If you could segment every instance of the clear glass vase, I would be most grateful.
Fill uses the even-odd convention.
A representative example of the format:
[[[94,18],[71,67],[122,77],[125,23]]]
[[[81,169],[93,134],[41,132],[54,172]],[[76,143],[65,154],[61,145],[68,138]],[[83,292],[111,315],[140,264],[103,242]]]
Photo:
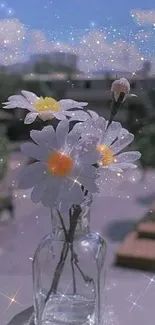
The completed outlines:
[[[105,241],[96,233],[90,232],[89,228],[90,216],[90,211],[92,200],[91,195],[87,194],[83,203],[81,206],[73,206],[70,210],[68,218],[64,220],[59,211],[52,209],[52,232],[43,238],[36,251],[33,262],[34,317],[35,325],[77,325],[92,324],[99,325],[101,322],[101,313],[103,302],[101,297],[103,293],[104,283],[104,266],[106,247]]]

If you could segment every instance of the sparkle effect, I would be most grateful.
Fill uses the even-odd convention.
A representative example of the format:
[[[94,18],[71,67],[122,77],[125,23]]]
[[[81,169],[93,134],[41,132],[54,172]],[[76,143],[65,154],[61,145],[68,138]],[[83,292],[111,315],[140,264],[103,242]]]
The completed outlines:
[[[131,293],[129,300],[127,297],[127,301],[129,301],[132,305],[130,309],[130,312],[136,307],[140,308],[141,309],[143,308],[137,303],[141,296],[140,294],[136,299],[136,300],[133,301],[132,299],[132,295]]]
[[[150,287],[154,282],[155,284],[155,276],[151,278],[152,277],[147,276],[142,274],[142,276],[150,280],[149,281],[149,282],[144,292],[146,292]]]
[[[19,292],[20,288],[19,288],[16,293],[12,296],[8,296],[6,295],[1,292],[0,291],[0,295],[8,299],[9,301],[9,303],[7,309],[5,310],[5,314],[6,313],[13,303],[20,305],[21,307],[25,307],[17,301],[16,301],[15,297],[16,298]]]
[[[133,301],[133,296],[134,295],[130,294],[130,297],[125,300],[129,301],[132,305],[130,309],[130,313],[134,308],[144,309],[143,308],[142,306],[138,304],[138,300],[139,301],[141,297],[143,297],[148,290],[151,286],[151,285],[155,283],[155,275],[154,277],[150,277],[146,275],[143,274],[141,275],[149,280],[149,282],[144,291],[140,293],[138,297],[134,300]]]

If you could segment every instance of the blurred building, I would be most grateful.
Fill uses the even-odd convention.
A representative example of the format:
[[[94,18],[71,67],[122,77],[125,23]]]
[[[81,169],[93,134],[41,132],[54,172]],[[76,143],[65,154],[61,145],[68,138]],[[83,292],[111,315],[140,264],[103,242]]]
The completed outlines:
[[[144,78],[148,78],[150,76],[152,67],[151,64],[151,62],[149,61],[144,61],[143,65],[141,69],[136,71],[136,75],[141,77]]]
[[[7,66],[6,69],[8,73],[12,74],[16,73],[14,74],[26,74],[31,72],[32,70],[32,64],[29,63],[29,61],[25,62],[21,62],[10,65]]]
[[[59,52],[50,52],[52,53],[47,53],[35,54],[31,56],[30,60],[33,64],[45,61],[52,64],[57,65],[61,65],[69,67],[73,69],[76,69],[77,67],[77,55],[71,53]]]
[[[63,67],[75,70],[77,69],[77,57],[75,54],[62,52],[53,52],[49,53],[40,53],[32,55],[29,60],[25,62],[21,62],[10,65],[6,67],[0,66],[0,72],[5,69],[5,71],[11,74],[27,74],[32,73],[34,72],[34,68],[36,65],[41,68],[39,69],[41,73],[48,73],[52,72],[54,65],[56,69],[60,67],[60,70],[62,66]]]

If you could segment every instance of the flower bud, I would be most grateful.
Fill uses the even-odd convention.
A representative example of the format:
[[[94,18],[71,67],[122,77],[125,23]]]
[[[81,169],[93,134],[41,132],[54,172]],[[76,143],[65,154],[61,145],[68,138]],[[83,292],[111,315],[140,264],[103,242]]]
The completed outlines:
[[[124,102],[126,98],[127,94],[128,95],[130,91],[130,84],[127,79],[123,78],[118,79],[120,80],[116,80],[112,83],[111,90],[112,93],[115,101],[116,103],[119,99],[123,99],[120,101]]]

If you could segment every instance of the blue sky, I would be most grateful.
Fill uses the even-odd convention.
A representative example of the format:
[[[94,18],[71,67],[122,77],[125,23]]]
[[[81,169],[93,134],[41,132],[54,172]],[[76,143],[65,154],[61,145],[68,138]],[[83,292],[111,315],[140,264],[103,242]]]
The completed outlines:
[[[27,26],[32,29],[39,29],[44,30],[46,34],[51,31],[63,30],[63,37],[66,41],[67,35],[66,31],[71,28],[81,30],[91,27],[91,22],[95,22],[97,28],[113,26],[115,28],[124,28],[136,30],[137,26],[130,14],[130,9],[155,9],[155,0],[111,0],[113,1],[105,0],[8,0],[1,3],[0,18],[4,18],[8,16],[16,17]],[[13,9],[11,13],[9,13],[9,9]]]
[[[155,0],[52,0],[4,0],[0,0],[0,28],[4,31],[0,35],[0,43],[1,47],[0,54],[0,62],[7,64],[11,62],[26,59],[33,53],[37,53],[56,50],[69,51],[74,51],[85,64],[91,63],[93,67],[95,61],[97,66],[102,66],[108,62],[112,65],[119,66],[128,61],[128,69],[132,70],[143,63],[142,61],[148,59],[154,62],[154,69],[155,67]],[[137,17],[141,20],[142,24],[138,23]],[[16,47],[16,56],[13,54]],[[122,59],[122,52],[123,54],[126,59]]]

